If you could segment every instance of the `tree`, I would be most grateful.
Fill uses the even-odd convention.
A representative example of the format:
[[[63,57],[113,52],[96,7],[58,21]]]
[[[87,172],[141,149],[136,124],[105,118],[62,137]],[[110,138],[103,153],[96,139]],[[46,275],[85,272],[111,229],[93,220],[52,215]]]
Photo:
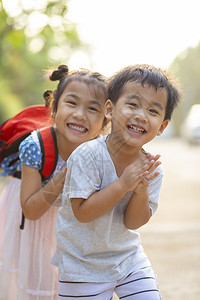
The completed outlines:
[[[196,47],[192,48],[188,48],[177,56],[170,66],[169,70],[177,76],[180,80],[182,87],[183,98],[180,104],[178,109],[174,113],[173,123],[174,123],[176,129],[176,133],[179,133],[179,129],[188,112],[190,108],[193,104],[200,104],[200,42]]]
[[[66,0],[52,1],[48,0],[44,1],[28,1],[29,6],[22,6],[21,1],[17,0],[12,2],[13,6],[16,1],[15,16],[7,5],[9,1],[4,1],[0,0],[0,91],[0,103],[1,107],[0,116],[0,123],[12,116],[24,107],[32,104],[43,103],[42,95],[45,89],[53,89],[56,85],[46,81],[44,75],[44,71],[50,67],[56,67],[61,63],[66,63],[74,50],[81,47],[81,43],[76,29],[76,25],[71,23],[67,16],[68,9]],[[24,5],[27,3],[24,0]]]

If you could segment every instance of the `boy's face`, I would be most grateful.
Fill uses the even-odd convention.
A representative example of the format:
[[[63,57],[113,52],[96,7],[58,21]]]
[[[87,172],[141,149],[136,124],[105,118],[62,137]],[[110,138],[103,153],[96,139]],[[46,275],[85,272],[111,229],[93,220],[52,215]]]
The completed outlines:
[[[165,90],[161,89],[157,90],[153,87],[146,85],[143,86],[139,83],[132,82],[128,82],[124,87],[123,91],[116,104],[114,106],[109,99],[106,104],[108,114],[112,115],[112,134],[114,133],[116,137],[120,138],[121,142],[125,145],[140,147],[148,142],[158,135],[161,135],[164,130],[168,124],[168,121],[163,121],[165,116],[167,101],[167,94]]]

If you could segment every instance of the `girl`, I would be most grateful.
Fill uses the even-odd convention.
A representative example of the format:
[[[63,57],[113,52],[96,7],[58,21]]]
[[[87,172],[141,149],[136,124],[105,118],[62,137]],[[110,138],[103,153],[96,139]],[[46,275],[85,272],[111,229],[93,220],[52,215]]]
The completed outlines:
[[[7,300],[53,300],[57,299],[57,269],[50,264],[50,259],[55,250],[56,243],[54,230],[59,202],[58,197],[62,191],[66,170],[66,161],[73,150],[79,145],[84,142],[97,137],[105,121],[104,112],[104,105],[107,98],[106,85],[105,79],[98,73],[93,73],[86,70],[68,72],[68,67],[62,64],[58,69],[54,71],[50,77],[51,80],[59,80],[59,83],[53,94],[52,111],[52,116],[55,121],[54,127],[57,140],[58,154],[59,154],[56,168],[51,179],[47,182],[43,182],[39,171],[41,168],[41,159],[42,155],[36,131],[33,131],[21,144],[19,148],[22,165],[22,176],[21,180],[14,178],[8,183],[3,192],[0,200],[1,212],[4,217],[4,221],[0,234],[1,247],[0,292],[0,299]],[[20,231],[19,227],[21,220],[21,216],[22,210],[26,218],[24,229]],[[52,92],[44,94],[45,98],[51,98]],[[1,167],[5,166],[3,161]]]

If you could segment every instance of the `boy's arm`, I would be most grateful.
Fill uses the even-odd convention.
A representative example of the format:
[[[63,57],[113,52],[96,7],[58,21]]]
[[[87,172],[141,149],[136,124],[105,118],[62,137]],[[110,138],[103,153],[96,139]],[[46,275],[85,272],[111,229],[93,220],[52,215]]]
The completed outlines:
[[[161,172],[157,171],[144,178],[144,180],[140,182],[134,191],[134,193],[129,201],[129,202],[126,208],[124,216],[124,223],[126,227],[126,228],[130,229],[135,230],[139,228],[148,222],[152,214],[152,212],[149,205],[149,181],[155,179],[160,173]]]
[[[151,169],[153,170],[159,162],[155,162],[151,158],[151,156],[146,156],[143,160],[139,160],[133,163],[126,168],[120,178],[115,181],[108,186],[104,189],[94,193],[86,199],[80,198],[71,198],[72,209],[77,220],[84,223],[92,221],[97,218],[101,216],[107,212],[115,206],[125,195],[129,191],[135,189],[138,185],[149,173],[147,170]]]
[[[101,216],[107,212],[111,209],[123,198],[126,193],[126,190],[121,183],[120,178],[112,183],[104,189],[94,193],[87,199],[79,198],[70,198],[71,202],[73,211],[75,216],[79,222],[87,223]]]

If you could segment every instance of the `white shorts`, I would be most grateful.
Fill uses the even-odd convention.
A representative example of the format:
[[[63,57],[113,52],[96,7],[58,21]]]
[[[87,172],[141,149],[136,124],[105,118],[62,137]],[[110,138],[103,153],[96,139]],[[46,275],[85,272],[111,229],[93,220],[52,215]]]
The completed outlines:
[[[111,300],[115,291],[119,299],[132,300],[160,300],[161,298],[159,290],[156,282],[156,278],[154,273],[148,260],[145,258],[145,266],[143,261],[138,263],[130,273],[119,280],[113,282],[95,283],[87,283],[73,282],[59,281],[59,300],[83,300]]]

